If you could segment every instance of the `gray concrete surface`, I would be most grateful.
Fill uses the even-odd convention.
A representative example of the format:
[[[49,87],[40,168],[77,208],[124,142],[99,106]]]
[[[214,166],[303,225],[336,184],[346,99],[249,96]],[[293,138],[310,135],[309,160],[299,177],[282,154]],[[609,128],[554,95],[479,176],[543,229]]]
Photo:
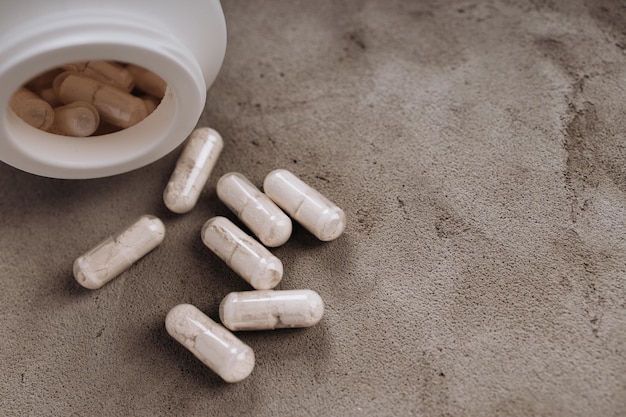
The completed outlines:
[[[208,103],[200,124],[215,127],[226,139],[226,148],[194,212],[181,216],[168,213],[160,198],[179,151],[137,171],[106,179],[75,181],[45,179],[0,165],[0,306],[0,408],[4,416],[308,415],[317,416],[626,416],[626,37],[626,5],[619,1],[505,1],[246,1],[224,1],[230,42],[223,70],[208,96]],[[299,227],[287,244],[273,252],[284,261],[286,273],[279,289],[310,288],[320,292],[327,305],[321,324],[309,329],[238,333],[257,353],[257,367],[243,383],[227,385],[170,338],[164,330],[164,314],[177,303],[192,302],[216,320],[219,300],[230,291],[249,288],[202,245],[198,232],[205,219],[218,214],[234,218],[215,197],[215,183],[221,174],[240,170],[259,186],[266,174],[277,167],[291,169],[342,206],[348,215],[348,229],[339,240],[323,244]],[[163,218],[168,234],[162,246],[98,292],[80,289],[71,276],[72,260],[103,237],[147,212]]]

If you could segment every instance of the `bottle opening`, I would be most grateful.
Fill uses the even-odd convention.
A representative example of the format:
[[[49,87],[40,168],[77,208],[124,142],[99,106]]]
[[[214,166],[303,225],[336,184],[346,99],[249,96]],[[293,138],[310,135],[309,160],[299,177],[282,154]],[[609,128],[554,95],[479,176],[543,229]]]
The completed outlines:
[[[164,98],[167,88],[167,83],[155,73],[141,66],[110,60],[92,60],[80,62],[72,62],[45,71],[32,78],[14,92],[9,102],[9,106],[13,113],[29,125],[42,131],[57,135],[72,137],[84,137],[99,136],[119,132],[140,123],[149,117],[159,106]]]
[[[134,15],[81,13],[52,20],[48,15],[37,24],[28,23],[28,31],[0,51],[0,57],[5,58],[0,66],[0,80],[6,88],[0,90],[0,157],[3,162],[30,173],[57,178],[94,178],[119,174],[147,165],[161,158],[183,142],[197,123],[206,99],[206,82],[198,59],[177,37]],[[23,87],[53,109],[28,123],[15,102]],[[114,67],[118,78],[127,71],[131,73],[132,87],[110,86],[92,74],[104,71],[102,67]],[[152,93],[140,84],[140,76],[132,73],[138,65],[143,77],[158,75],[162,93]],[[51,89],[59,103],[52,105],[46,102],[40,88],[32,87],[36,80],[47,78],[42,75],[48,73],[47,89]],[[150,112],[141,98],[147,95],[156,98],[155,109]],[[61,127],[58,123],[67,121],[70,126]],[[94,121],[97,116],[98,122],[94,131]],[[48,119],[48,113],[52,114],[52,123]],[[80,115],[77,121],[71,114]],[[82,88],[87,94],[79,94]]]

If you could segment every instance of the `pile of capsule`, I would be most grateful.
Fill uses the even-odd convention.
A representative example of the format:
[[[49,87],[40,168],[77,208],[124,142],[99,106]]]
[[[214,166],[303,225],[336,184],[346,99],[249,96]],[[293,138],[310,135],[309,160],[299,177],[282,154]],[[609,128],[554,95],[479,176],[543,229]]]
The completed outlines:
[[[31,126],[50,133],[76,137],[94,136],[111,133],[133,126],[143,120],[159,105],[165,94],[167,84],[161,77],[142,67],[104,60],[93,60],[68,64],[47,71],[33,78],[13,94],[8,105],[18,117]]]
[[[230,331],[249,330],[266,330],[280,328],[309,327],[319,322],[323,314],[325,304],[317,292],[308,289],[288,290],[272,290],[283,278],[283,264],[265,247],[276,247],[286,243],[292,232],[291,217],[322,241],[330,241],[340,236],[345,229],[346,221],[344,212],[320,193],[286,170],[278,169],[268,174],[263,182],[264,194],[240,173],[227,173],[217,183],[217,196],[260,241],[247,234],[227,218],[219,216],[209,219],[201,228],[202,241],[209,249],[252,286],[254,290],[230,293],[220,302],[219,311],[221,326],[191,304],[180,304],[171,309],[164,320],[169,334],[227,382],[238,382],[250,375],[255,365],[254,351]],[[74,277],[80,285],[90,289],[100,288],[160,244],[165,237],[165,227],[160,219],[146,214],[126,229],[108,238],[77,259],[74,264]],[[198,128],[189,137],[163,194],[164,203],[171,211],[181,214],[193,210],[223,147],[222,137],[214,130],[209,128]]]

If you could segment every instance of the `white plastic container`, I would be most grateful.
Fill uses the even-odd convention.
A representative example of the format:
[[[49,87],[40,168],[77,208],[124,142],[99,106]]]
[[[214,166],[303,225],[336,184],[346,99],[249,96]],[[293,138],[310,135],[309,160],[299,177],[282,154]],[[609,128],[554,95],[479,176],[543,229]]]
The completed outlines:
[[[222,64],[226,47],[226,29],[223,12],[218,0],[190,0],[168,1],[132,0],[66,0],[62,2],[46,0],[0,0],[0,123],[0,160],[17,168],[38,175],[59,178],[92,178],[114,175],[144,166],[164,156],[184,141],[196,125],[204,107],[207,89],[214,81]],[[50,134],[32,127],[21,120],[8,106],[12,94],[29,79],[49,69],[69,63],[94,59],[103,59],[135,64],[150,70],[164,79],[168,85],[164,99],[154,112],[138,124],[116,133],[85,138],[76,138]]]

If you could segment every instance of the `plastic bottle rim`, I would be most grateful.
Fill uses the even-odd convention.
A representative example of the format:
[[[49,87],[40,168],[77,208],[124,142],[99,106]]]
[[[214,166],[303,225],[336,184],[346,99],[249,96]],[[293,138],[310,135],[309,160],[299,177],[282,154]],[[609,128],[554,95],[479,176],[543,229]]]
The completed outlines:
[[[135,16],[113,14],[48,16],[45,20],[31,22],[4,35],[0,42],[5,48],[0,50],[0,82],[3,87],[0,92],[0,158],[6,163],[24,171],[55,178],[92,178],[112,175],[132,170],[159,159],[180,144],[194,127],[204,107],[207,87],[197,60],[174,36]],[[127,129],[111,134],[86,138],[76,138],[50,134],[27,125],[10,110],[8,103],[13,92],[31,78],[44,71],[68,63],[92,59],[104,59],[136,64],[149,69],[165,79],[168,85],[166,95],[156,110],[142,122]]]

